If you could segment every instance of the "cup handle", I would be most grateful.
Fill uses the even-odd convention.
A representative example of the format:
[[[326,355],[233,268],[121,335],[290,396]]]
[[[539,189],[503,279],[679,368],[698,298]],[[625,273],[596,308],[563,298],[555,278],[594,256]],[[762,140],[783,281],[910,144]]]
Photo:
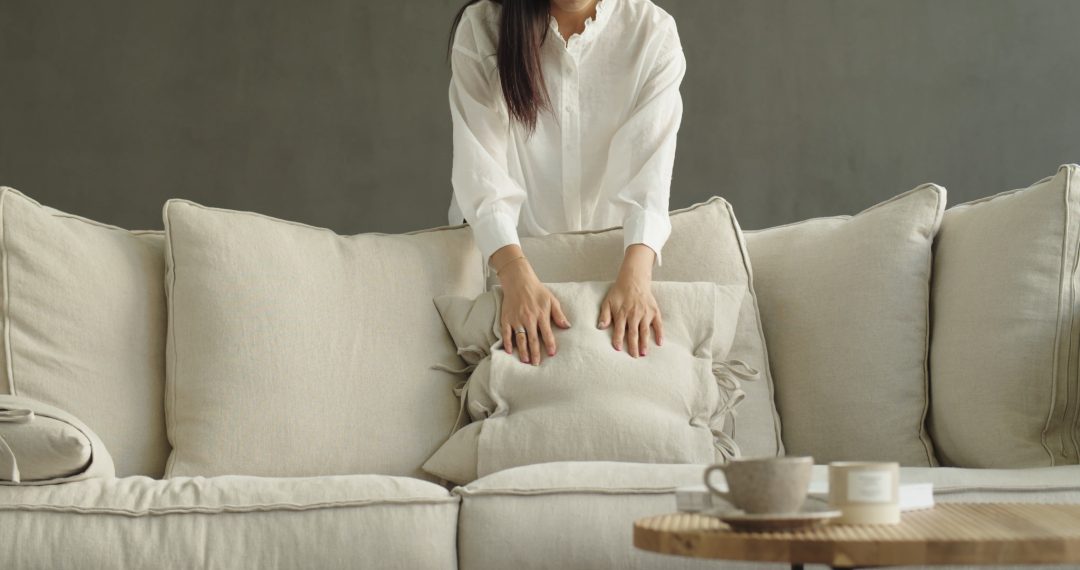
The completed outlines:
[[[712,494],[718,497],[726,502],[731,503],[729,491],[722,491],[713,485],[711,481],[711,477],[713,473],[718,472],[724,473],[725,465],[712,465],[706,469],[704,476],[704,484]]]

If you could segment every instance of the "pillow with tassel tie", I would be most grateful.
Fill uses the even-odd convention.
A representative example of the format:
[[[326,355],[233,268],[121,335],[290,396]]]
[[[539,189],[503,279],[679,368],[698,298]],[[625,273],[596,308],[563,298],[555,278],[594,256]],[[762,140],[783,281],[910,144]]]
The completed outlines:
[[[423,466],[429,474],[462,485],[491,473],[516,466],[557,461],[609,461],[704,464],[723,462],[740,455],[739,447],[722,428],[744,396],[740,382],[758,378],[758,372],[740,362],[724,360],[732,346],[745,286],[723,286],[712,283],[655,282],[651,285],[664,319],[664,345],[650,347],[647,356],[636,358],[611,347],[611,330],[597,330],[599,308],[611,282],[549,283],[573,327],[556,330],[557,354],[532,367],[504,351],[499,322],[503,291],[499,287],[474,299],[445,296],[434,300],[463,360],[459,369],[442,368],[448,373],[468,376],[455,387],[462,404],[458,424],[448,440]]]

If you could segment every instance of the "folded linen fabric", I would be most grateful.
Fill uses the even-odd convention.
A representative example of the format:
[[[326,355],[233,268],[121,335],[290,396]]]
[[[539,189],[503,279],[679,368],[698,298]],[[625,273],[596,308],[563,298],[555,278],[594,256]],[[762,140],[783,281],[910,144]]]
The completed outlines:
[[[39,485],[63,483],[97,477],[110,478],[115,476],[113,461],[100,439],[89,427],[69,413],[49,405],[24,397],[0,395],[0,485]]]
[[[556,332],[558,353],[534,367],[503,351],[499,319],[503,291],[499,287],[474,299],[440,296],[435,302],[464,362],[461,369],[447,371],[471,375],[456,389],[462,401],[462,415],[476,421],[461,428],[424,464],[425,471],[449,481],[464,484],[484,475],[512,467],[554,461],[588,460],[657,463],[712,463],[738,456],[739,448],[722,428],[744,396],[740,381],[756,379],[757,372],[741,363],[724,361],[733,343],[745,285],[720,286],[710,283],[653,283],[653,291],[665,317],[664,345],[651,347],[645,357],[635,358],[611,348],[611,331],[594,327],[609,282],[549,284],[574,327]]]

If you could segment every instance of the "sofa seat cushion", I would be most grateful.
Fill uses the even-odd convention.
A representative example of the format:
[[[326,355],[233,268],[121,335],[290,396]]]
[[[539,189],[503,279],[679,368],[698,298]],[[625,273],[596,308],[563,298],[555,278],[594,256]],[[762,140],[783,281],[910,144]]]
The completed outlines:
[[[421,480],[387,476],[363,475],[283,479],[232,476],[215,478],[176,478],[162,481],[141,477],[91,480],[43,487],[0,487],[0,544],[20,544],[19,548],[0,548],[0,568],[352,568],[375,559],[382,568],[454,568],[458,499],[439,486]]]
[[[705,465],[679,465],[596,462],[563,462],[525,466],[495,473],[453,491],[462,498],[459,522],[459,558],[462,569],[531,568],[754,568],[759,570],[786,566],[691,560],[639,551],[632,546],[632,522],[641,517],[674,512],[676,487],[701,485]],[[1014,470],[989,470],[938,468],[901,468],[901,482],[932,482],[939,501],[1080,502],[1080,467]],[[827,481],[827,466],[814,466],[813,481]]]
[[[675,508],[674,489],[681,486],[701,484],[704,465],[686,465],[597,462],[557,462],[520,467],[494,473],[453,491],[462,498],[459,522],[459,561],[463,569],[589,568],[594,569],[665,569],[766,568],[756,565],[744,565],[666,556],[634,549],[632,542],[632,522],[638,518],[672,512]]]

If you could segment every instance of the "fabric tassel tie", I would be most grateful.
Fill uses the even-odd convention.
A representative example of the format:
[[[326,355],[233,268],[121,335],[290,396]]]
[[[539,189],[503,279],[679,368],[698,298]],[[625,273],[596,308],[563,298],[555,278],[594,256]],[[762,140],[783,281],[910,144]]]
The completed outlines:
[[[13,451],[0,433],[0,479],[6,480],[16,483],[21,483],[21,478],[17,461]],[[33,410],[23,409],[0,409],[0,423],[24,424],[33,421],[35,416]]]
[[[741,455],[741,450],[733,438],[735,433],[737,412],[735,407],[745,399],[746,394],[741,387],[741,381],[756,381],[760,376],[760,372],[741,361],[734,360],[713,363],[712,371],[720,392],[720,404],[710,419],[710,429],[714,437],[714,445],[724,462],[737,458]],[[731,417],[731,434],[722,430],[728,417]]]
[[[470,345],[458,349],[457,354],[466,362],[466,366],[459,368],[455,368],[442,364],[431,365],[432,369],[446,372],[457,375],[471,375],[481,361],[490,355],[488,350],[476,345]],[[453,393],[459,400],[459,410],[454,425],[448,435],[452,435],[466,424],[466,409],[469,383],[470,379],[468,378],[457,383],[453,388]]]

